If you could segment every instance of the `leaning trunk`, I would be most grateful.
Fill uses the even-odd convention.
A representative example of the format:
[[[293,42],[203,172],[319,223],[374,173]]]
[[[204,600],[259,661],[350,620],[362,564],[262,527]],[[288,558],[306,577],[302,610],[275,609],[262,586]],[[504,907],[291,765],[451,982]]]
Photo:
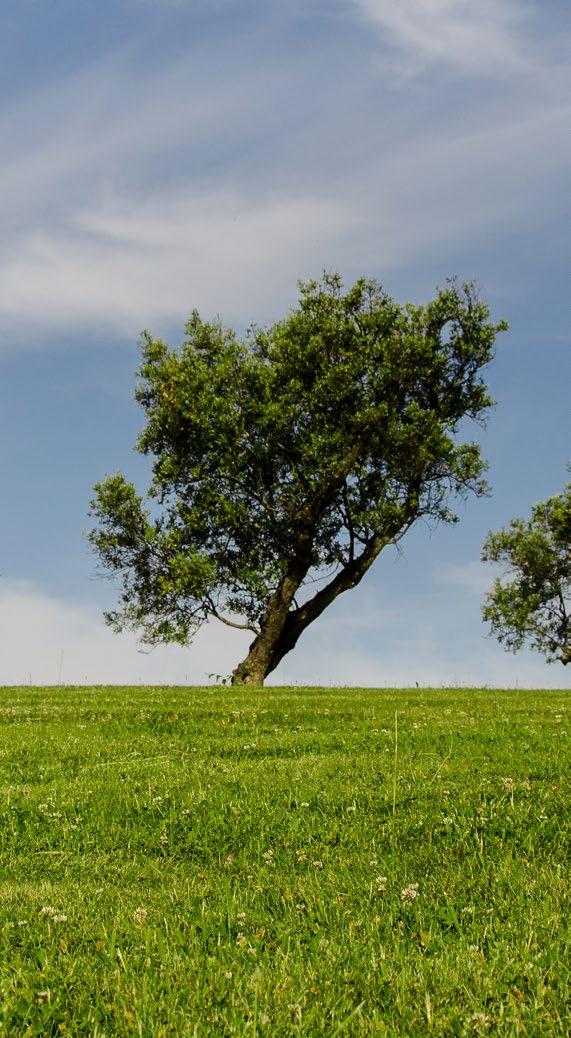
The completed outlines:
[[[251,644],[248,654],[245,658],[235,669],[232,675],[232,685],[263,685],[265,679],[271,668],[270,663],[276,639],[271,637],[267,632],[262,631]]]
[[[247,656],[236,668],[232,675],[232,684],[263,685],[265,678],[276,666],[285,653],[281,649],[290,616],[289,607],[299,584],[285,579],[269,604],[259,633],[251,644]]]
[[[237,666],[232,675],[232,685],[245,684],[262,686],[267,676],[278,664],[286,653],[292,648],[301,631],[297,632],[293,642],[291,636],[291,620],[293,614],[284,608],[279,609],[274,601],[274,608],[268,610],[260,632],[251,644],[248,654],[242,662]]]
[[[392,534],[378,535],[371,539],[359,557],[353,559],[322,589],[311,599],[301,606],[289,611],[297,587],[286,577],[268,607],[261,630],[251,645],[247,656],[234,671],[232,677],[232,684],[243,684],[262,685],[267,676],[295,646],[299,638],[308,625],[318,618],[327,607],[342,593],[356,586],[385,546],[393,540]]]
[[[298,551],[290,563],[279,585],[269,600],[260,628],[260,632],[252,642],[247,656],[236,668],[232,675],[232,684],[263,685],[266,676],[278,663],[273,661],[276,648],[279,644],[295,594],[310,568],[314,529],[310,527],[300,533],[297,545]]]
[[[268,674],[276,668],[283,658],[295,645],[307,623],[295,624],[296,612],[288,612],[279,632],[263,630],[251,644],[248,654],[242,662],[237,666],[232,675],[232,685],[247,684],[262,686]]]

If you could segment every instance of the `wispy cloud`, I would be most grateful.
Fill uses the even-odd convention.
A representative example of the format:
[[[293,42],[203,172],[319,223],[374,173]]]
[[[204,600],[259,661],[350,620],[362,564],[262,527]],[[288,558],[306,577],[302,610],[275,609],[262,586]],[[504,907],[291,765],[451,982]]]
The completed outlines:
[[[277,72],[269,81],[259,67],[235,77],[231,66],[224,81],[211,77],[205,85],[204,55],[194,62],[178,59],[168,63],[166,68],[150,65],[144,74],[128,47],[91,61],[85,68],[11,103],[0,115],[0,130],[6,151],[0,172],[0,183],[3,212],[9,223],[19,225],[25,210],[29,219],[46,210],[67,213],[79,200],[91,197],[95,183],[98,193],[127,184],[140,190],[160,175],[153,163],[169,161],[168,175],[180,174],[188,164],[204,183],[228,151],[246,144],[251,135],[257,135],[257,125],[271,123],[274,98],[283,83],[283,73]],[[203,170],[196,159],[216,145],[217,150]],[[190,153],[192,161],[181,163],[180,155]]]
[[[5,232],[0,250],[0,316],[5,348],[10,347],[14,330],[35,334],[38,327],[96,327],[133,337],[141,327],[165,318],[178,323],[196,305],[238,322],[270,317],[272,304],[290,302],[297,278],[329,264],[335,247],[354,218],[349,201],[329,197],[309,185],[279,186],[279,158],[270,157],[275,136],[279,134],[280,99],[297,67],[295,57],[287,70],[253,62],[246,72],[235,45],[229,54],[227,76],[220,82],[207,71],[205,54],[168,64],[167,69],[150,67],[143,80],[128,49],[102,59],[71,78],[16,103],[0,116],[0,131],[8,157],[0,171],[0,214]]]
[[[7,333],[21,325],[33,330],[35,321],[51,327],[97,327],[133,338],[143,326],[180,325],[194,306],[234,323],[271,319],[294,299],[296,279],[318,273],[324,267],[336,267],[349,275],[375,270],[384,278],[407,263],[455,247],[470,237],[477,241],[499,222],[535,220],[535,200],[547,175],[561,162],[561,133],[569,114],[564,108],[526,113],[521,119],[505,118],[453,134],[445,129],[404,141],[358,170],[324,171],[320,195],[310,184],[279,191],[239,182],[232,188],[223,175],[209,188],[189,181],[169,190],[141,187],[129,194],[95,180],[92,199],[87,203],[88,186],[62,216],[44,211],[32,227],[24,227],[0,248],[0,322]],[[451,271],[438,267],[434,281]]]
[[[0,325],[3,349],[37,334],[38,327],[111,332],[132,339],[145,324],[157,331],[179,325],[194,305],[234,323],[273,319],[294,299],[296,279],[334,266],[350,277],[366,271],[386,280],[394,271],[426,264],[430,288],[449,273],[453,251],[509,227],[521,227],[550,206],[550,178],[570,153],[565,130],[570,111],[546,75],[523,82],[516,92],[470,107],[470,114],[448,112],[441,91],[427,128],[423,113],[403,110],[405,131],[399,128],[390,96],[361,68],[352,70],[349,103],[344,82],[331,81],[330,66],[300,52],[280,65],[264,55],[264,38],[253,29],[242,39],[222,39],[214,57],[208,45],[159,66],[151,60],[142,75],[141,56],[129,45],[64,80],[13,103],[0,117],[0,134],[8,157],[0,170],[0,217],[5,231],[0,246]],[[445,60],[491,65],[493,55],[514,63],[523,52],[517,32],[526,12],[510,0],[486,0],[476,8],[443,0],[352,0],[403,50],[440,69]],[[224,67],[224,76],[212,75],[208,58]]]
[[[398,51],[398,68],[404,73],[417,73],[437,64],[459,69],[464,74],[502,78],[506,75],[528,70],[530,61],[520,31],[528,13],[527,5],[519,0],[481,0],[476,4],[469,0],[358,0],[351,0],[365,17],[376,26],[383,38]]]
[[[499,568],[476,560],[461,564],[446,564],[438,566],[434,571],[434,579],[437,585],[454,587],[459,588],[479,597],[484,596],[491,588],[494,579],[500,572]]]
[[[222,319],[241,322],[270,318],[275,304],[288,305],[298,277],[312,274],[326,263],[355,219],[349,207],[318,197],[274,195],[253,199],[239,193],[221,190],[209,193],[184,191],[168,198],[150,197],[135,204],[124,198],[96,209],[76,213],[64,224],[38,229],[21,238],[11,255],[4,257],[0,295],[0,311],[7,326],[33,315],[44,325],[96,326],[132,337],[144,326],[184,321],[194,306],[210,314],[222,311]]]

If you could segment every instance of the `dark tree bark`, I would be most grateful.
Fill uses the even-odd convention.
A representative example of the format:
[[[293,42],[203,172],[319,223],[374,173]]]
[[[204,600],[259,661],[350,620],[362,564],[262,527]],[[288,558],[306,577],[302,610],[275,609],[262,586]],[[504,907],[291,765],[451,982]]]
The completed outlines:
[[[251,644],[248,654],[233,672],[232,683],[236,685],[243,684],[263,685],[265,679],[279,664],[285,655],[293,649],[302,633],[341,593],[356,586],[360,581],[378,556],[383,547],[394,539],[378,535],[372,538],[358,557],[352,560],[338,572],[332,580],[312,598],[299,607],[292,610],[290,606],[301,581],[307,572],[307,564],[300,580],[296,583],[297,573],[303,572],[304,564],[300,562],[297,568],[293,566],[270,603],[259,634]]]
[[[248,654],[245,658],[235,669],[232,676],[232,684],[263,685],[266,676],[274,668],[271,664],[272,658],[279,643],[296,593],[311,566],[311,554],[313,542],[313,530],[306,530],[299,537],[297,554],[288,567],[282,580],[269,601],[260,625],[260,631],[250,646]]]

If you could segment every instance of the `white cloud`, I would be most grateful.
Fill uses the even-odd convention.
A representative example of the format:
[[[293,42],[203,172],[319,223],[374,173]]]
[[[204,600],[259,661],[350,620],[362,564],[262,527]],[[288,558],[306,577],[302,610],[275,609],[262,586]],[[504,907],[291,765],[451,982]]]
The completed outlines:
[[[227,185],[223,180],[209,189],[188,183],[174,191],[103,192],[69,207],[65,220],[43,217],[32,230],[24,230],[0,251],[0,320],[4,328],[44,326],[104,328],[134,338],[143,326],[181,325],[193,307],[220,315],[229,323],[271,320],[293,300],[297,278],[318,274],[323,267],[341,269],[349,276],[376,269],[384,277],[405,264],[453,247],[472,236],[476,242],[492,227],[535,218],[534,202],[548,173],[562,163],[562,129],[570,113],[562,107],[545,114],[544,109],[453,133],[444,130],[406,140],[362,169],[324,176],[320,194],[309,187],[287,192]],[[437,268],[435,280],[450,272]]]
[[[481,0],[476,4],[471,0],[352,0],[364,16],[377,27],[384,39],[399,51],[398,68],[403,73],[416,73],[434,65],[444,65],[458,68],[464,73],[502,78],[515,72],[526,72],[529,68],[529,59],[525,54],[519,35],[519,30],[526,17],[527,5],[519,0]]]
[[[0,321],[5,348],[54,328],[114,332],[133,340],[141,327],[179,326],[194,305],[231,323],[272,320],[293,300],[296,280],[331,266],[347,274],[375,273],[383,279],[402,267],[426,265],[432,286],[450,272],[448,253],[532,220],[550,204],[549,179],[568,156],[568,111],[547,65],[512,93],[471,107],[469,117],[446,112],[445,96],[438,94],[427,120],[404,111],[406,132],[401,131],[388,92],[374,92],[369,72],[355,69],[352,102],[347,104],[343,86],[305,64],[301,53],[282,63],[238,60],[241,45],[248,56],[263,49],[252,28],[252,37],[220,41],[220,52],[229,61],[226,77],[205,76],[208,50],[141,72],[129,48],[101,60],[72,77],[12,105],[0,119],[0,131],[7,157],[0,171],[0,216],[5,232],[0,247]],[[507,0],[468,9],[464,2],[360,0],[362,10],[421,60],[440,63],[443,51],[468,62],[469,56],[515,53],[516,6]],[[301,119],[281,118],[285,109],[300,112]],[[359,103],[366,85],[370,105]]]
[[[72,605],[46,594],[29,582],[0,580],[0,684],[56,684],[62,681],[69,684],[151,684],[158,683],[181,684],[209,684],[209,673],[227,675],[247,648],[248,636],[216,623],[203,628],[192,647],[162,646],[150,652],[142,652],[134,636],[127,634],[118,636],[105,626],[98,610],[92,607]]]
[[[104,624],[97,608],[66,603],[23,581],[0,581],[0,637],[1,643],[0,684],[207,684],[209,674],[228,675],[246,652],[250,636],[215,623],[207,625],[190,648],[167,646],[142,654],[133,635],[115,635]],[[425,620],[399,617],[375,603],[374,597],[365,588],[348,597],[334,613],[328,614],[306,631],[297,648],[269,678],[268,684],[354,685],[368,687],[424,685],[494,685],[504,687],[564,687],[562,668],[548,667],[537,657],[524,653],[516,657],[504,653],[496,644],[479,637],[451,654],[444,633]]]
[[[298,277],[330,264],[333,245],[343,241],[345,228],[354,221],[351,205],[310,186],[283,187],[263,150],[273,137],[281,91],[292,94],[287,81],[296,75],[296,55],[287,69],[238,62],[240,38],[235,38],[226,78],[205,77],[203,53],[159,70],[150,68],[140,83],[127,51],[105,58],[75,76],[11,106],[0,118],[0,131],[7,157],[0,171],[0,215],[5,231],[0,248],[0,321],[8,348],[17,332],[23,335],[54,327],[111,329],[132,339],[143,326],[164,319],[182,321],[194,305],[238,321],[273,317],[272,304],[288,305]],[[256,164],[255,180],[250,165],[257,145],[263,156]]]
[[[271,196],[254,200],[236,192],[222,190],[204,194],[186,191],[174,197],[153,197],[134,203],[125,198],[97,209],[79,211],[65,226],[47,227],[22,238],[10,256],[4,256],[0,294],[0,309],[4,322],[16,322],[27,314],[37,315],[43,326],[65,323],[109,327],[133,337],[143,327],[162,321],[184,321],[194,306],[211,313],[223,309],[223,318],[248,322],[270,316],[267,300],[281,295],[281,302],[289,301],[298,277],[318,271],[355,219],[350,209],[325,198]]]

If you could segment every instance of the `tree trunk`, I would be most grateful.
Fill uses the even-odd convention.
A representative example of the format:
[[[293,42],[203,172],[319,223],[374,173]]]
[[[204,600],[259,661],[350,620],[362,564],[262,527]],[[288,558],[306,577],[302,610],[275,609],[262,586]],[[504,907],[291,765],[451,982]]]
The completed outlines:
[[[276,638],[273,639],[263,631],[252,643],[247,656],[232,672],[232,685],[251,685],[262,686],[270,669],[269,665]]]
[[[261,686],[269,673],[275,669],[287,653],[293,649],[304,630],[312,622],[343,592],[357,585],[385,545],[391,542],[392,537],[376,535],[368,544],[359,557],[350,562],[320,591],[313,598],[294,610],[290,610],[291,603],[301,580],[293,587],[293,570],[284,580],[270,601],[260,632],[252,643],[247,656],[236,668],[232,676],[232,684],[248,684]]]
[[[275,648],[279,641],[295,595],[310,567],[314,531],[313,527],[307,527],[299,536],[297,544],[297,553],[291,561],[278,587],[270,598],[260,626],[260,632],[251,644],[246,658],[237,666],[232,675],[232,684],[262,685],[268,673],[272,669],[271,662]]]
[[[235,669],[232,675],[232,685],[246,684],[262,686],[267,675],[278,664],[272,662],[279,650],[290,613],[289,606],[287,610],[278,608],[278,603],[274,603],[273,609],[268,609],[261,630],[249,647],[248,655]]]
[[[232,675],[232,684],[263,685],[265,678],[294,646],[305,627],[320,614],[329,602],[349,586],[355,586],[388,539],[375,536],[360,557],[354,560],[320,593],[302,607],[290,611],[295,595],[311,566],[316,526],[327,505],[347,477],[359,454],[360,447],[356,446],[339,471],[331,474],[320,491],[297,519],[299,532],[295,552],[278,587],[270,599],[260,626],[260,632],[251,644],[247,656],[235,669]]]

